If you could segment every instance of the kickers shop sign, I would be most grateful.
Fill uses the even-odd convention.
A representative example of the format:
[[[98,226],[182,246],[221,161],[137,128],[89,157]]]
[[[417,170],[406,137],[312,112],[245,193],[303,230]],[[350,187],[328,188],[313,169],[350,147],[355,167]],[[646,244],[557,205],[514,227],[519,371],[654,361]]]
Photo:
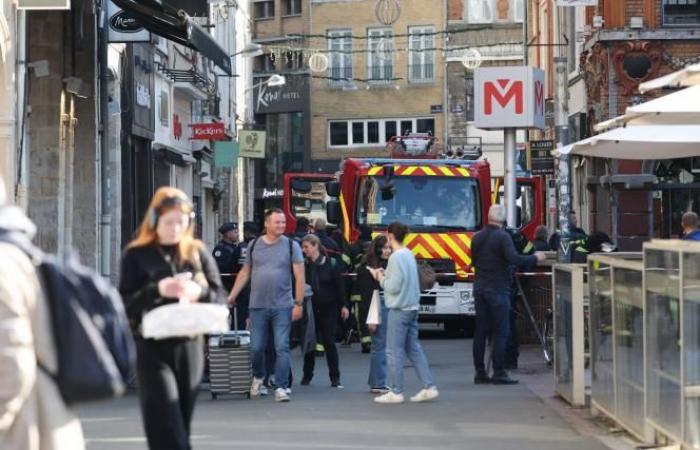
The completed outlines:
[[[198,123],[194,124],[191,124],[192,132],[192,140],[198,140],[221,141],[226,139],[225,127],[223,123]]]

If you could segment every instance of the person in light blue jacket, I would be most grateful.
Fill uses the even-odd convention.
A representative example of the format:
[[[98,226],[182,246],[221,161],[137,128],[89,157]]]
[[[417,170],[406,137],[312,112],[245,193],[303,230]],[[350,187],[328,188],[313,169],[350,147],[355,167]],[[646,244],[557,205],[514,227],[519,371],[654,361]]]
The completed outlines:
[[[413,253],[402,244],[409,229],[405,224],[394,222],[388,226],[388,238],[392,251],[386,270],[378,269],[369,269],[384,290],[386,306],[389,310],[388,318],[386,351],[390,391],[374,399],[375,403],[388,404],[404,403],[404,389],[403,366],[405,357],[409,358],[423,387],[418,393],[409,399],[413,402],[422,402],[434,399],[440,394],[434,383],[427,359],[418,340],[418,320],[420,293],[417,264]]]

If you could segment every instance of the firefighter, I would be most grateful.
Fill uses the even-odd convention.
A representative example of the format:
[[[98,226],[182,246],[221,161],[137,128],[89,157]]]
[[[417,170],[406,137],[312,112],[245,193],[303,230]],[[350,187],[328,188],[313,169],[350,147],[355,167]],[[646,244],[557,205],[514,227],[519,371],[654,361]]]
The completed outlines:
[[[586,263],[588,253],[589,254],[587,241],[588,237],[585,231],[578,226],[577,216],[575,211],[571,211],[570,220],[570,238],[571,258],[573,263]],[[560,240],[560,233],[556,231],[550,238],[549,243],[551,251],[558,251]]]

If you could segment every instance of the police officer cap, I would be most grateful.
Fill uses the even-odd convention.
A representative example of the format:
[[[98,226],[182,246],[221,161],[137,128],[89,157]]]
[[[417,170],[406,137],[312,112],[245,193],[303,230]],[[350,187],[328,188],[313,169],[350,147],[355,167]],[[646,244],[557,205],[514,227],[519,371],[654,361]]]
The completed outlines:
[[[222,224],[218,231],[220,232],[218,233],[224,234],[230,231],[234,231],[238,229],[238,227],[236,223],[232,222],[229,222]]]
[[[244,222],[244,231],[246,231],[252,233],[258,233],[259,231],[258,225],[255,222],[251,221],[248,221]]]

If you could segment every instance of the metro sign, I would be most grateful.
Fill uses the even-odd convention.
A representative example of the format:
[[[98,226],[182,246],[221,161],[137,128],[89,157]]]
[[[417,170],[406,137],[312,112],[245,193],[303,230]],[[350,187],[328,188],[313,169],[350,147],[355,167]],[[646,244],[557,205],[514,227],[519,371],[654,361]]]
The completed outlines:
[[[523,128],[545,128],[544,113],[544,74],[543,70],[522,66],[515,67],[496,67],[478,68],[475,72],[475,127],[486,129]]]

